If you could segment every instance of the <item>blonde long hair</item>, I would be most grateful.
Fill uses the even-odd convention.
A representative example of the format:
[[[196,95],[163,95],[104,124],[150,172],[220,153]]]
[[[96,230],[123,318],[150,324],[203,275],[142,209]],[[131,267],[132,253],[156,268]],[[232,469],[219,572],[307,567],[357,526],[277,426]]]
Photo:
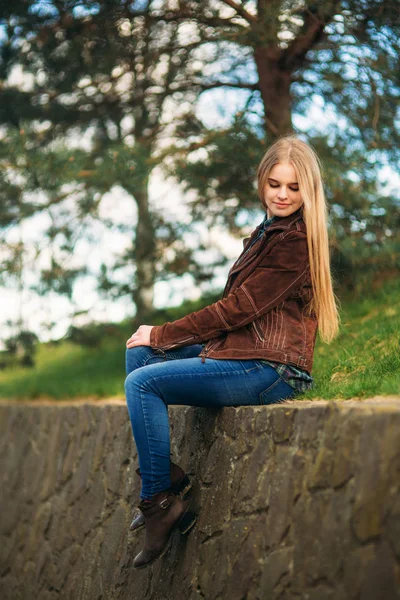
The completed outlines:
[[[306,225],[310,271],[313,293],[313,297],[308,309],[314,312],[317,318],[320,337],[325,343],[329,343],[338,335],[340,318],[338,308],[340,304],[333,291],[330,263],[330,255],[328,235],[328,208],[323,187],[321,162],[315,151],[310,145],[291,134],[282,136],[267,150],[258,167],[257,173],[259,198],[266,209],[264,190],[271,170],[276,163],[289,162],[293,165],[298,179],[299,189],[303,203],[302,208],[303,218]]]

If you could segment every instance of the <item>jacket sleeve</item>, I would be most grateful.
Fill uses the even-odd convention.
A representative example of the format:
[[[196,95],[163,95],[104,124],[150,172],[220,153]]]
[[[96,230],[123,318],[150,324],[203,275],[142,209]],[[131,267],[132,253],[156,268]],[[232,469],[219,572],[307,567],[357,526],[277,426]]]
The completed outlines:
[[[244,326],[278,305],[303,285],[308,267],[308,260],[307,237],[305,233],[296,231],[288,233],[283,239],[274,245],[244,282],[226,297],[198,311],[191,313],[180,319],[153,327],[150,334],[150,345],[154,348],[165,349],[199,343],[217,337],[221,334]]]

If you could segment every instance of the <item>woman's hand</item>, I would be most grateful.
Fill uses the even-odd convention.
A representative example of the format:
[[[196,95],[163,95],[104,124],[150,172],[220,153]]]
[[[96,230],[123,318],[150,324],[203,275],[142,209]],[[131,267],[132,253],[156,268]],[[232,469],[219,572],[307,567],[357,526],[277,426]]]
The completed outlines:
[[[126,348],[131,348],[135,346],[150,346],[150,333],[153,327],[154,326],[141,325],[137,330],[126,342]]]

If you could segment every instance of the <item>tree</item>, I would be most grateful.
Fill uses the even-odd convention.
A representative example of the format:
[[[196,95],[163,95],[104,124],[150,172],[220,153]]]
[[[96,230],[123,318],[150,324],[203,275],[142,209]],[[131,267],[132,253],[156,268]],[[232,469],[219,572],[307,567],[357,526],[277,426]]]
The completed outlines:
[[[399,195],[389,194],[379,185],[378,175],[387,165],[397,171],[399,166],[400,22],[396,4],[382,0],[312,1],[260,0],[256,3],[231,0],[219,0],[215,2],[188,3],[199,32],[206,30],[215,39],[204,62],[203,75],[197,79],[197,94],[220,88],[242,91],[243,106],[234,116],[229,129],[213,136],[199,157],[193,153],[175,161],[169,172],[177,177],[186,191],[194,191],[199,195],[192,205],[193,220],[208,218],[209,227],[215,222],[227,224],[232,233],[241,233],[241,225],[249,223],[243,216],[244,211],[251,220],[251,211],[259,204],[255,192],[255,167],[267,145],[277,136],[294,130],[311,141],[324,160],[333,239],[333,262],[345,283],[350,286],[359,272],[372,267],[379,272],[384,267],[391,273],[400,269]],[[210,138],[210,126],[198,119],[195,109],[181,125],[181,139],[187,148]],[[324,126],[309,123],[316,100],[328,117]],[[208,69],[222,60],[224,69]],[[174,18],[178,20],[182,17],[178,9]]]
[[[126,190],[138,207],[138,222],[132,246],[120,256],[112,272],[103,264],[99,281],[102,290],[119,295],[132,292],[140,317],[152,308],[154,280],[190,272],[197,283],[210,276],[210,266],[199,269],[192,250],[181,243],[182,235],[197,222],[226,225],[233,234],[241,234],[260,207],[255,192],[255,168],[267,144],[278,135],[293,129],[307,135],[324,159],[331,207],[331,227],[336,239],[333,260],[345,265],[348,278],[351,268],[360,270],[369,262],[381,270],[383,249],[392,269],[399,267],[398,198],[384,195],[377,187],[377,172],[384,165],[398,166],[399,24],[394,4],[382,0],[310,1],[261,0],[257,2],[228,0],[135,3],[122,0],[94,2],[55,1],[46,3],[17,1],[2,8],[5,37],[1,45],[0,121],[7,131],[0,151],[6,170],[1,222],[6,229],[42,210],[50,214],[53,222],[45,236],[50,243],[60,239],[66,253],[73,251],[78,233],[77,222],[98,218],[102,196],[116,183]],[[185,189],[196,193],[190,205],[193,219],[189,225],[172,223],[162,214],[154,214],[149,204],[148,183],[154,168],[160,166],[181,181]],[[228,124],[209,126],[198,116],[197,101],[218,89],[232,89],[244,102]],[[81,272],[63,266],[58,255],[41,278],[43,291],[55,286],[69,294]],[[324,130],[303,119],[318,100],[332,117]],[[18,65],[32,81],[23,87],[10,84],[9,75]],[[71,135],[90,133],[90,146],[71,147]],[[134,264],[134,279],[118,283],[114,274]],[[70,202],[74,202],[76,215],[71,220]],[[31,192],[43,191],[40,201]],[[171,258],[164,250],[172,248]],[[224,264],[222,256],[215,263]]]
[[[178,81],[189,81],[185,70],[192,53],[202,40],[193,41],[184,34],[180,21],[161,21],[153,2],[143,4],[121,1],[95,3],[88,1],[25,2],[20,0],[2,7],[3,39],[1,46],[0,75],[0,123],[6,128],[0,146],[3,175],[0,226],[7,230],[39,213],[46,213],[51,221],[43,246],[56,245],[48,268],[42,270],[39,291],[46,294],[51,288],[70,297],[76,280],[88,271],[85,262],[76,270],[66,266],[80,236],[87,233],[91,221],[98,218],[103,196],[116,184],[128,193],[137,206],[137,225],[131,248],[121,254],[111,270],[102,264],[99,280],[99,289],[116,297],[126,293],[133,297],[139,320],[152,311],[154,282],[168,274],[180,275],[189,270],[198,281],[209,276],[210,266],[201,269],[193,257],[194,249],[179,242],[189,227],[183,223],[176,224],[165,214],[156,214],[150,206],[148,187],[151,174],[165,157],[162,148],[163,138],[173,132],[166,113],[173,115],[180,110],[172,98]],[[119,283],[116,273],[129,265],[135,278]],[[23,85],[9,82],[17,67],[23,75]],[[120,230],[131,230],[132,226],[121,223]],[[215,264],[223,264],[226,258],[218,256]],[[86,147],[81,137],[85,135],[89,138]],[[168,247],[172,251],[167,259],[165,251]]]

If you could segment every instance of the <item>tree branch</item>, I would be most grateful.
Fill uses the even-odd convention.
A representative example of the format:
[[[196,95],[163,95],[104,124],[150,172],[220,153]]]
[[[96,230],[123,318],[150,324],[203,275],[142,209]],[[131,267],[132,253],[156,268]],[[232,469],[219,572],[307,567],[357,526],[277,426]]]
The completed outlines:
[[[197,82],[192,80],[193,81],[188,82],[177,87],[171,87],[171,92],[173,93],[193,88],[193,86],[199,87],[203,91],[221,87],[229,87],[241,89],[246,89],[250,90],[255,91],[259,90],[259,83],[231,82],[225,82],[217,81],[209,83],[204,83],[200,81]]]
[[[149,16],[149,23],[168,22],[185,22],[192,19],[201,24],[213,27],[227,27],[232,28],[236,27],[245,28],[243,24],[232,21],[232,17],[226,18],[222,18],[217,16],[207,17],[200,13],[193,12],[186,10],[179,9],[177,12],[169,10],[161,14],[154,14],[150,11],[146,10],[142,11],[135,11],[132,16],[133,19],[139,16]],[[250,17],[254,20],[251,14]]]
[[[297,65],[301,63],[308,51],[325,37],[324,27],[329,23],[336,12],[337,6],[336,2],[329,6],[329,10],[323,11],[318,9],[318,4],[313,4],[304,11],[304,23],[301,31],[288,47],[282,54],[282,63],[286,69],[291,70]]]
[[[194,142],[188,145],[180,147],[173,145],[165,148],[160,152],[156,156],[152,157],[152,161],[156,164],[160,163],[165,158],[174,155],[184,154],[185,156],[189,153],[200,148],[202,148],[213,142],[213,141],[219,137],[224,136],[230,131],[228,130],[218,130],[214,131],[211,131],[206,135],[198,142]]]
[[[242,16],[244,19],[250,23],[256,23],[257,21],[257,17],[252,15],[246,11],[244,7],[233,0],[221,0],[222,2],[232,8],[236,11],[238,15]]]

